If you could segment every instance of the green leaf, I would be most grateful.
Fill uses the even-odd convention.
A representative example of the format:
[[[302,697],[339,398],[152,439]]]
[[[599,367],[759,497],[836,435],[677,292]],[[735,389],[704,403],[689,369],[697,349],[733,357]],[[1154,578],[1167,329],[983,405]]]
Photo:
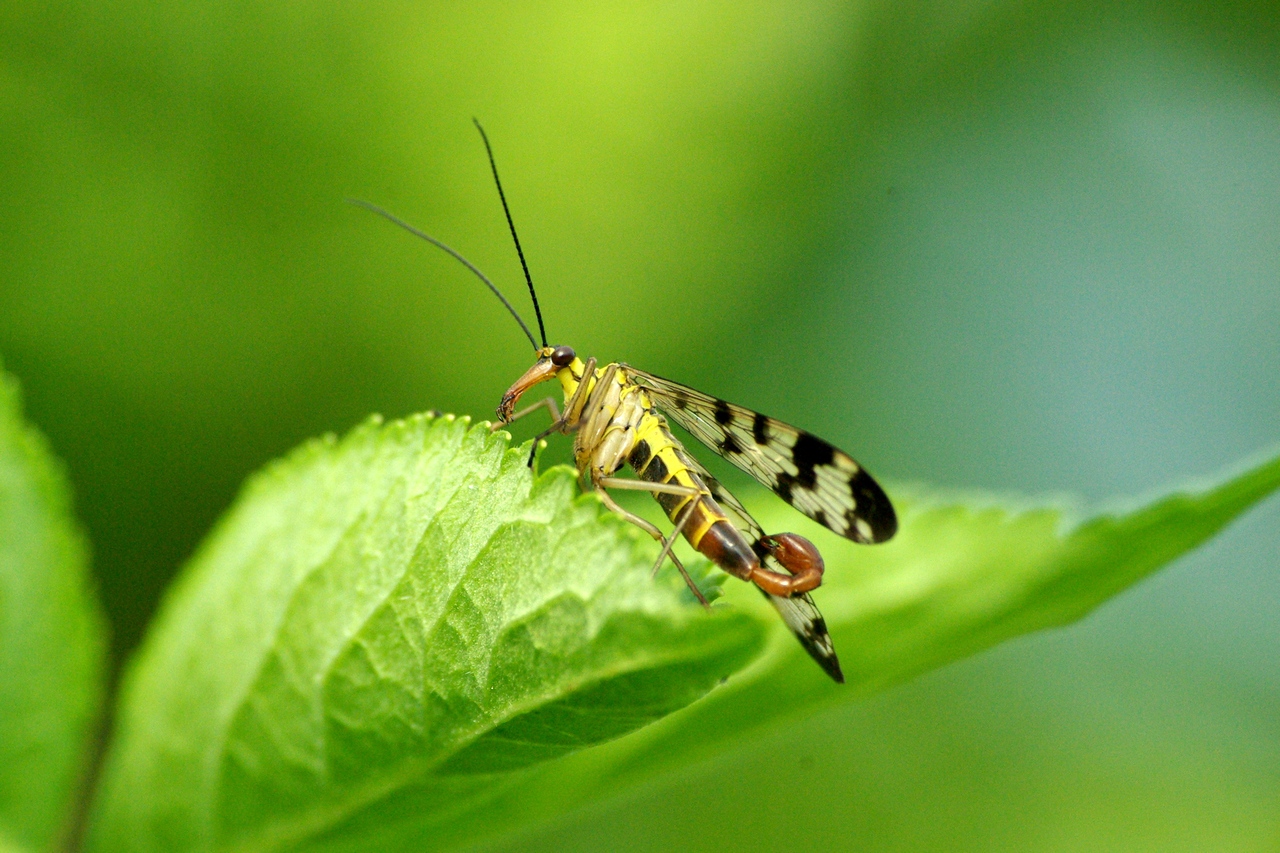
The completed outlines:
[[[818,595],[850,683],[835,686],[810,662],[757,593],[731,580],[724,590],[733,607],[702,613],[669,573],[656,585],[647,575],[655,544],[575,491],[573,470],[558,467],[532,479],[522,450],[460,420],[419,418],[386,426],[370,423],[340,442],[314,442],[254,478],[173,591],[129,676],[90,838],[92,849],[318,850],[451,849],[515,834],[805,719],[822,706],[848,701],[1020,634],[1068,622],[1205,540],[1280,484],[1280,458],[1272,458],[1222,482],[1081,520],[1060,507],[896,488],[903,528],[892,544],[856,547],[821,532],[772,498],[751,501],[768,530],[798,529],[818,542],[828,559],[827,582]]]
[[[588,498],[575,497],[575,472],[557,467],[534,479],[525,464],[527,448],[509,449],[506,437],[455,419],[419,417],[386,425],[371,421],[344,439],[312,442],[253,478],[173,589],[127,677],[119,705],[118,723],[90,829],[90,847],[97,850],[274,849],[305,846],[324,838],[364,847],[370,835],[359,819],[411,796],[414,809],[399,816],[420,828],[450,823],[459,812],[476,811],[524,767],[626,734],[698,699],[760,652],[767,632],[761,622],[742,610],[719,608],[706,614],[670,576],[653,583],[647,570],[656,554],[656,544]]]
[[[61,468],[41,435],[23,421],[18,384],[0,369],[0,687],[0,850],[47,849],[68,829],[69,809],[80,785],[102,696],[105,632],[98,606],[89,588],[87,548],[72,513],[68,487]]]

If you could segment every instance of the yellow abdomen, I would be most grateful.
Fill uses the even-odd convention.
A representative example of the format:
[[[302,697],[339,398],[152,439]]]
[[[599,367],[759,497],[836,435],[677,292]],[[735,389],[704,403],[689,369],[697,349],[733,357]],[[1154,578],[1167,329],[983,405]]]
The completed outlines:
[[[723,510],[710,495],[708,488],[697,471],[690,469],[684,459],[684,451],[659,417],[647,412],[636,431],[636,440],[628,460],[638,477],[649,482],[676,484],[698,490],[696,495],[655,493],[655,498],[673,522],[679,523],[687,512],[682,534],[693,547],[728,573],[747,580],[760,565],[759,559],[741,533],[729,521]]]

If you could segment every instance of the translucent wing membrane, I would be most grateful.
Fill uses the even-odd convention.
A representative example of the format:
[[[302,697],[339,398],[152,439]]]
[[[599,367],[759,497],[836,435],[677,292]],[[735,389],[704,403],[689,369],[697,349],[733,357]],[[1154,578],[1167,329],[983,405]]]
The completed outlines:
[[[832,679],[843,685],[844,679],[834,647],[823,617],[813,600],[808,593],[787,598],[771,595],[762,591],[807,652]]]
[[[859,543],[875,543],[887,540],[897,531],[897,519],[890,501],[875,480],[847,454],[823,440],[788,424],[626,365],[627,373],[648,392],[656,407],[707,446],[750,475],[801,512],[838,534]]]
[[[829,676],[839,683],[845,682],[835,649],[823,617],[816,604],[808,593],[787,597],[775,596],[761,590],[805,650]],[[763,529],[732,494],[725,489],[706,468],[688,453],[680,452],[681,460],[701,477],[717,503],[728,512],[731,521],[754,547],[765,535]],[[773,557],[759,548],[755,548],[766,568],[776,572],[785,571]]]

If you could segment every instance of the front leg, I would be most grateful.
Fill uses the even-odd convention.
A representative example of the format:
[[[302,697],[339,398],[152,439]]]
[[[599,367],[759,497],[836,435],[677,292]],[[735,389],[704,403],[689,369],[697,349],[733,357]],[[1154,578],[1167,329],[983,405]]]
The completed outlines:
[[[550,427],[537,435],[533,442],[527,465],[532,467],[539,443],[547,436],[554,432],[562,430],[564,423],[564,419],[553,397],[547,397],[537,403],[531,405],[515,413],[505,422],[496,422],[490,426],[490,432],[495,431],[542,408],[546,408],[552,416],[552,423]]]
[[[586,397],[597,362],[596,357],[589,357],[584,364],[582,375],[572,397],[567,401],[565,419],[576,425],[581,413],[582,402]]]
[[[490,425],[490,432],[495,431],[542,408],[546,408],[550,412],[553,423],[559,423],[562,419],[557,403],[553,397],[548,397],[513,414],[509,420],[504,422],[500,421]]]

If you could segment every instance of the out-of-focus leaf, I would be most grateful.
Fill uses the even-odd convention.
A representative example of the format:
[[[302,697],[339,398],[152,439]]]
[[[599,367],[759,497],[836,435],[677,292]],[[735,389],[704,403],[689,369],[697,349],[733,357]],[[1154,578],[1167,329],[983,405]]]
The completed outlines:
[[[534,480],[525,464],[527,449],[510,449],[504,437],[450,418],[421,417],[385,425],[372,421],[343,439],[312,442],[257,476],[187,568],[131,668],[119,706],[117,727],[90,831],[92,850],[276,849],[312,846],[319,839],[376,850],[367,816],[388,802],[413,801],[398,817],[422,832],[476,809],[529,765],[625,734],[696,700],[760,652],[766,634],[762,622],[738,609],[703,612],[670,576],[656,584],[648,577],[655,544],[588,498],[575,498],[574,471],[555,467]]]
[[[98,606],[89,588],[87,549],[73,515],[65,475],[41,435],[24,422],[17,383],[0,369],[0,850],[48,849],[68,826],[68,814],[85,768],[91,729],[101,704],[105,632]]]

